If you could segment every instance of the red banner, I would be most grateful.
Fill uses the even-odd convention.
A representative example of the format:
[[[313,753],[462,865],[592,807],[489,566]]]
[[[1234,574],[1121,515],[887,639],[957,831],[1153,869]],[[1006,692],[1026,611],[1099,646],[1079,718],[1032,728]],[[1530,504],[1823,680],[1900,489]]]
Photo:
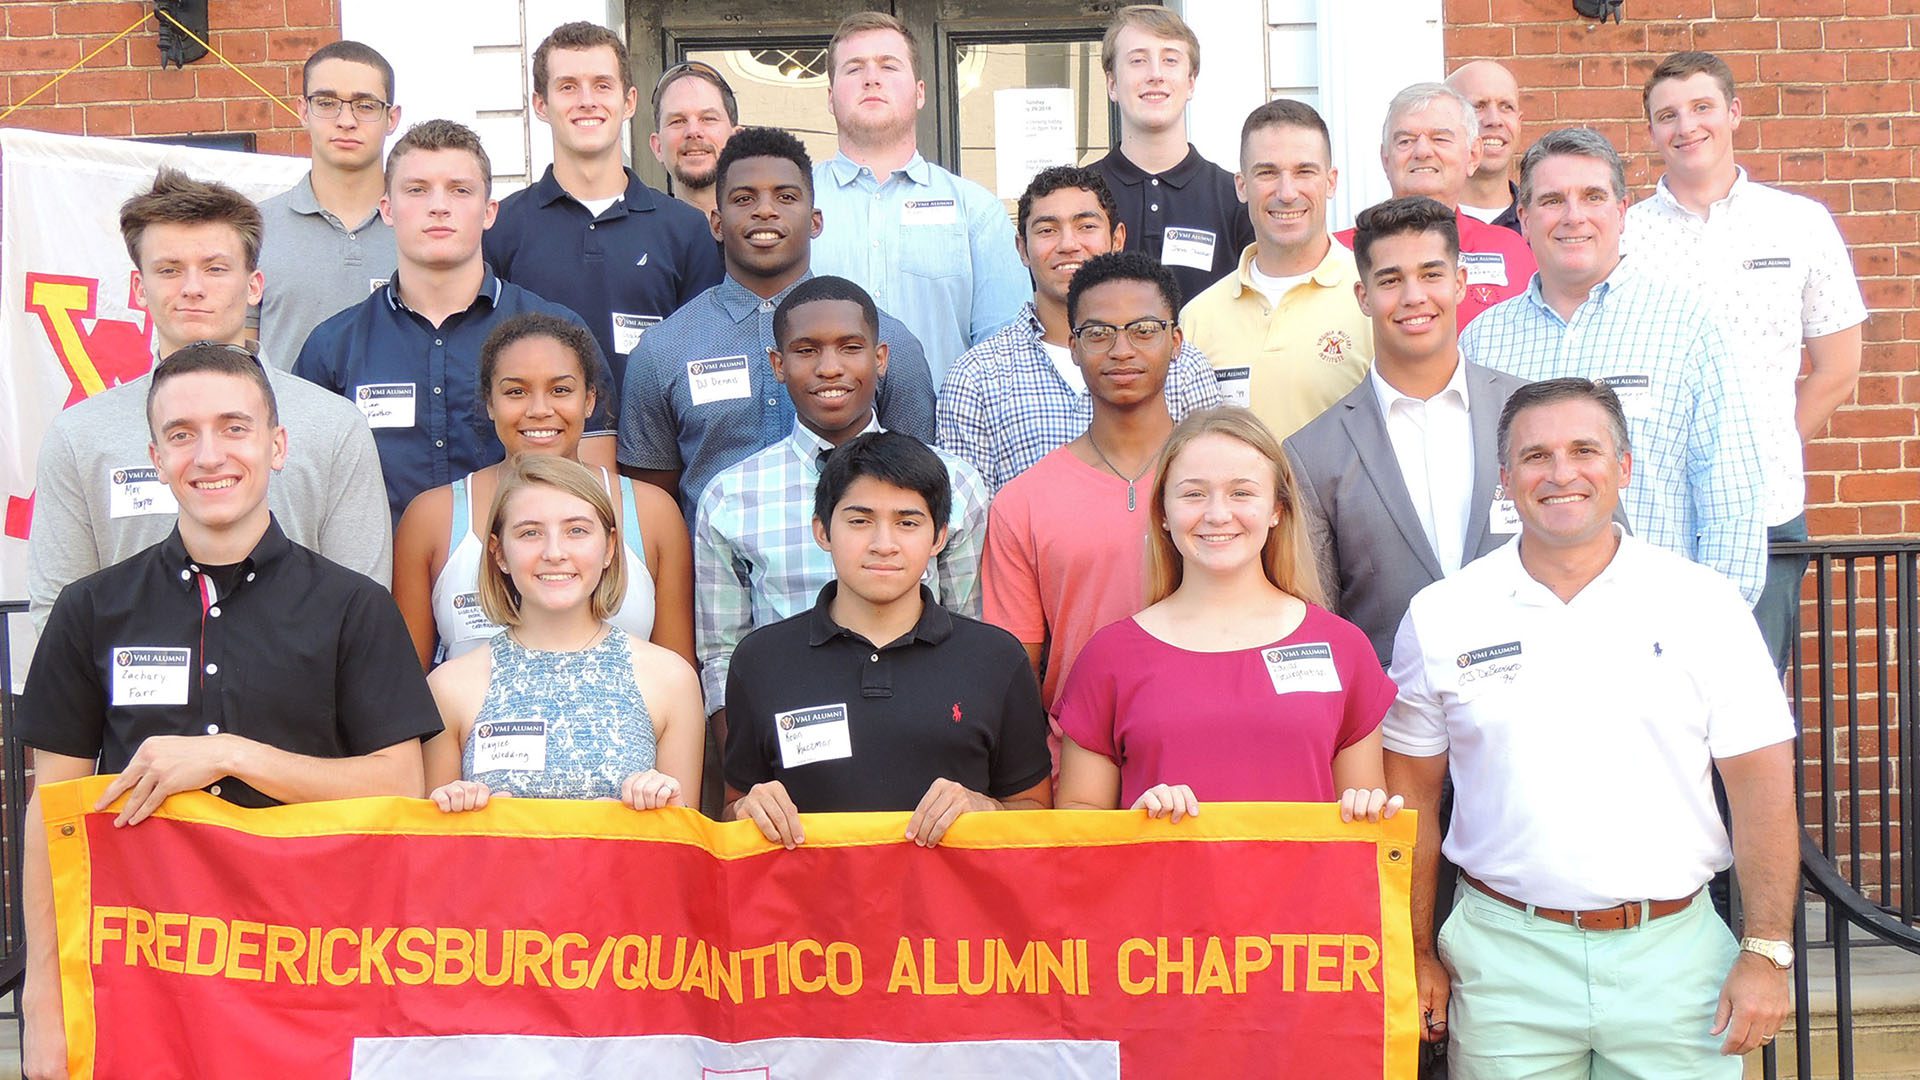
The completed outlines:
[[[717,825],[685,810],[638,814],[616,805],[505,799],[476,814],[443,815],[423,800],[374,799],[246,811],[197,793],[174,797],[154,819],[124,830],[89,808],[107,782],[97,777],[43,791],[56,891],[71,1068],[75,1077],[419,1077],[436,1068],[449,1075],[785,1079],[805,1077],[1411,1077],[1417,1036],[1407,904],[1414,827],[1411,813],[1380,826],[1344,825],[1330,806],[1214,805],[1178,826],[1133,813],[1013,812],[966,815],[935,850],[904,841],[905,814],[809,816],[806,845],[792,853],[767,845],[750,823]]]

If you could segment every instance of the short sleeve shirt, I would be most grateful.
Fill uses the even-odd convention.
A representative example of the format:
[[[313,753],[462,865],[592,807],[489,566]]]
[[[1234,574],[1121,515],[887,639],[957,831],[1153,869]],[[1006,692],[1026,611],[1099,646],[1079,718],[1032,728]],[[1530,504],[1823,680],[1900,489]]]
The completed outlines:
[[[725,706],[726,679],[732,652],[746,632],[810,610],[821,588],[835,577],[832,556],[816,543],[812,530],[814,495],[821,476],[821,456],[832,448],[796,420],[789,437],[720,472],[701,497],[693,527],[696,656],[709,714]],[[989,497],[979,477],[964,460],[936,449],[948,473],[952,496],[946,541],[922,577],[937,602],[959,613],[974,616],[980,614],[979,569]],[[882,430],[876,419],[867,430]]]
[[[1802,512],[1805,496],[1802,446],[1794,414],[1803,340],[1834,334],[1865,322],[1867,312],[1847,249],[1828,209],[1816,200],[1750,181],[1742,168],[1727,196],[1713,205],[1704,220],[1674,199],[1663,178],[1652,196],[1629,208],[1623,246],[1637,257],[1697,284],[1710,303],[1752,397],[1765,479],[1763,521],[1770,526],[1784,523]]]
[[[441,732],[441,721],[394,601],[379,585],[290,542],[272,523],[247,559],[232,573],[226,594],[188,554],[176,530],[157,545],[67,587],[56,602],[35,655],[22,699],[19,738],[29,746],[67,756],[98,759],[102,772],[121,772],[144,739],[157,735],[198,736],[228,732],[296,754],[327,758],[358,756]],[[243,807],[272,805],[274,801],[238,779],[222,778],[208,790]]]
[[[1733,858],[1710,784],[1711,759],[1733,757],[1794,737],[1783,691],[1746,602],[1721,575],[1627,535],[1601,574],[1566,603],[1528,574],[1519,557],[1525,535],[1417,593],[1398,633],[1390,674],[1400,693],[1382,728],[1385,748],[1413,757],[1447,753],[1456,800],[1443,851],[1458,866],[1506,894],[1541,906],[1580,909],[1689,895]]]
[[[1084,383],[1070,386],[1048,354],[1042,325],[1031,301],[1014,320],[966,352],[949,371],[937,403],[940,446],[967,460],[995,492],[1053,450],[1084,434],[1092,420],[1092,398]],[[1163,390],[1169,413],[1176,423],[1192,412],[1222,404],[1220,389],[1208,359],[1187,340],[1172,361]]]
[[[1163,643],[1128,617],[1099,630],[1080,653],[1055,710],[1062,731],[1084,749],[1110,758],[1121,770],[1120,807],[1130,806],[1147,789],[1158,783],[1189,785],[1201,801],[1329,802],[1337,798],[1332,776],[1333,757],[1375,731],[1396,695],[1364,634],[1351,624],[1312,604],[1299,628],[1263,648],[1199,653]]]
[[[809,273],[772,298],[761,298],[729,276],[647,333],[630,357],[623,393],[618,457],[621,464],[639,470],[680,470],[679,503],[690,527],[707,484],[722,470],[787,437],[797,419],[788,390],[774,378],[767,351],[773,346],[772,315],[794,286],[812,277]],[[935,429],[934,383],[919,341],[900,320],[880,311],[880,340],[889,346],[888,368],[877,389],[874,405],[882,426],[932,443]]]
[[[612,388],[622,386],[627,356],[646,331],[722,279],[723,266],[705,214],[648,186],[628,168],[624,195],[597,214],[564,190],[550,165],[539,181],[501,201],[494,225],[483,234],[484,257],[498,276],[576,313],[594,334],[613,374]]]
[[[814,609],[750,633],[736,650],[728,681],[728,730],[724,769],[728,786],[745,793],[756,784],[778,779],[801,812],[912,811],[935,780],[946,778],[997,800],[1019,794],[1046,779],[1050,771],[1045,719],[1030,665],[1018,642],[1003,631],[944,609],[921,587],[922,616],[911,632],[882,646],[834,623],[829,610],[838,585],[825,586]]]
[[[417,494],[504,459],[504,450],[486,411],[479,384],[479,357],[485,338],[504,320],[524,312],[541,312],[580,323],[575,313],[487,272],[471,305],[435,326],[402,302],[398,276],[369,298],[323,322],[311,335],[294,367],[295,374],[347,398],[362,412],[378,446],[391,514],[395,521]],[[585,435],[612,434],[608,392],[587,422]],[[604,357],[594,356],[600,385],[612,386]]]
[[[1225,403],[1249,407],[1282,440],[1334,404],[1365,379],[1373,358],[1372,322],[1355,303],[1353,288],[1359,276],[1352,252],[1338,244],[1329,242],[1328,251],[1309,276],[1272,304],[1253,284],[1252,269],[1256,247],[1245,247],[1236,270],[1189,301],[1180,316],[1189,341],[1209,357]]]
[[[823,217],[822,233],[812,246],[811,264],[814,273],[840,275],[865,287],[879,307],[898,315],[924,348],[935,386],[940,386],[948,367],[960,354],[1012,319],[1031,289],[1031,279],[1018,257],[1010,220],[1003,203],[984,187],[929,162],[916,153],[905,166],[884,179],[840,153],[814,166],[815,202]]]
[[[1120,220],[1127,228],[1129,249],[1145,251],[1171,270],[1179,286],[1182,306],[1215,282],[1231,273],[1240,252],[1256,239],[1246,205],[1238,198],[1232,173],[1203,157],[1192,146],[1179,164],[1160,174],[1149,174],[1130,161],[1117,147],[1090,167],[1104,179],[1116,200]]]
[[[1127,508],[1127,483],[1114,474],[1084,463],[1063,445],[1002,489],[989,508],[989,523],[981,573],[986,619],[1028,644],[1046,643],[1044,697],[1050,709],[1081,648],[1099,627],[1137,613],[1144,605],[1148,500],[1156,475],[1150,470],[1137,480],[1134,509]]]
[[[73,582],[126,559],[164,540],[175,528],[178,504],[149,457],[146,400],[151,373],[74,404],[54,417],[41,444],[35,479],[37,496],[28,548],[28,585],[33,623],[43,625],[62,589]],[[289,442],[284,466],[268,486],[269,505],[277,523],[294,542],[386,586],[391,579],[391,524],[377,451],[360,413],[340,398],[267,362],[263,362]]]
[[[317,203],[309,173],[293,188],[260,204],[264,227],[259,262],[264,279],[259,331],[263,355],[290,370],[312,329],[327,318],[363,300],[390,280],[398,261],[393,230],[376,210],[356,225],[343,222]]]

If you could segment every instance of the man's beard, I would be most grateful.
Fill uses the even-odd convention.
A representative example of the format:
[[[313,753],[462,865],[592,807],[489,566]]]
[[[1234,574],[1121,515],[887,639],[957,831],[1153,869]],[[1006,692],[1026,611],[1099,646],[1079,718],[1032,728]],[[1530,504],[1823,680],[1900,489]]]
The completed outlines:
[[[677,185],[683,190],[702,190],[712,187],[716,178],[720,147],[702,142],[712,151],[703,172],[695,173],[686,168],[684,157],[677,157],[670,171]]]

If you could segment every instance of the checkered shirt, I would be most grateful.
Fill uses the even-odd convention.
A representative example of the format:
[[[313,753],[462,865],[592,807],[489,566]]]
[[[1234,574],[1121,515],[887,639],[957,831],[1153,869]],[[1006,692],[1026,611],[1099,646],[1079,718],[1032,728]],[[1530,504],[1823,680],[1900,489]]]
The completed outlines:
[[[1461,351],[1468,360],[1533,381],[1572,376],[1605,380],[1620,394],[1628,419],[1634,470],[1622,499],[1632,528],[1640,538],[1718,570],[1736,584],[1751,604],[1763,586],[1766,545],[1761,500],[1760,440],[1750,398],[1705,298],[1683,283],[1656,275],[1642,260],[1623,259],[1608,278],[1595,287],[1567,322],[1545,302],[1537,273],[1525,293],[1487,310],[1461,335]]]

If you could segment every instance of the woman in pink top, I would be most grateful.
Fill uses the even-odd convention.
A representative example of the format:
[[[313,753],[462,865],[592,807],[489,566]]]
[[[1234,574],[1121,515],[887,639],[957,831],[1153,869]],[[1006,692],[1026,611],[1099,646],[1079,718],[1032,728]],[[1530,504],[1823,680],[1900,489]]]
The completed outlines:
[[[1379,820],[1397,811],[1402,799],[1385,795],[1380,722],[1397,693],[1360,629],[1319,607],[1319,582],[1297,506],[1293,474],[1273,434],[1246,408],[1223,408],[1191,415],[1175,429],[1161,455],[1150,505],[1148,608],[1098,631],[1079,655],[1060,697],[1057,717],[1065,735],[1055,802],[1059,808],[1110,809],[1127,806],[1177,820],[1198,812],[1199,801],[1340,801],[1343,820]]]

